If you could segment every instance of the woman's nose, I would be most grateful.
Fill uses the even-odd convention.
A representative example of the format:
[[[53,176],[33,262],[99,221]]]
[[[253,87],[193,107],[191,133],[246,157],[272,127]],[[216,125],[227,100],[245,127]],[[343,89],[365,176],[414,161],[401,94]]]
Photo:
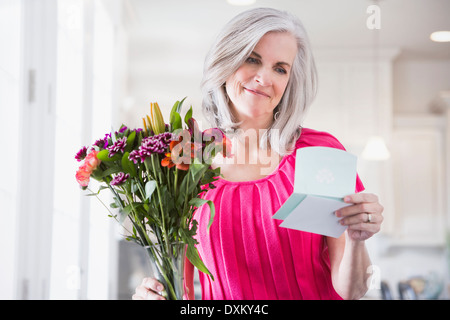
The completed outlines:
[[[260,68],[262,69],[259,69],[255,76],[255,80],[259,85],[264,86],[268,86],[272,85],[272,78],[271,71],[264,68]]]

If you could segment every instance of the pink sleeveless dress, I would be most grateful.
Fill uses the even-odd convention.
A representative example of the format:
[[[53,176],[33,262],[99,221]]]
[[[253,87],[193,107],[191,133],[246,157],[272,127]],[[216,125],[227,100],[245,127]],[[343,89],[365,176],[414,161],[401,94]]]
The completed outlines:
[[[279,227],[280,221],[271,218],[293,192],[296,151],[282,159],[278,167],[272,174],[256,181],[234,182],[221,179],[215,182],[216,188],[210,190],[202,197],[214,201],[216,214],[209,232],[207,228],[210,216],[209,207],[205,205],[199,208],[195,214],[195,218],[199,223],[196,239],[199,243],[197,247],[201,258],[214,277],[214,282],[208,275],[198,272],[202,290],[202,299],[227,300],[237,299],[241,300],[308,299],[341,299],[332,286],[328,251],[325,236]],[[296,149],[311,146],[323,146],[344,149],[340,142],[328,133],[304,128],[296,144]],[[356,193],[365,189],[357,175]]]

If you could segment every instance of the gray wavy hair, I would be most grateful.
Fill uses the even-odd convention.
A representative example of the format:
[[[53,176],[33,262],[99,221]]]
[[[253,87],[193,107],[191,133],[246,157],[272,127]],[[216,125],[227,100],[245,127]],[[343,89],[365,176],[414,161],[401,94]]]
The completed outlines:
[[[283,96],[279,104],[274,110],[274,120],[271,126],[260,138],[260,147],[267,148],[269,143],[271,148],[283,156],[293,151],[295,143],[301,132],[301,127],[306,111],[316,96],[317,88],[317,72],[308,37],[300,20],[290,13],[270,8],[256,8],[241,13],[232,19],[219,34],[212,46],[205,59],[203,79],[201,85],[203,97],[202,107],[204,115],[211,124],[228,134],[238,133],[239,124],[233,117],[229,104],[229,100],[225,90],[225,82],[231,75],[235,73],[250,55],[261,38],[268,32],[288,32],[296,38],[298,47],[298,52],[293,64],[289,80]]]

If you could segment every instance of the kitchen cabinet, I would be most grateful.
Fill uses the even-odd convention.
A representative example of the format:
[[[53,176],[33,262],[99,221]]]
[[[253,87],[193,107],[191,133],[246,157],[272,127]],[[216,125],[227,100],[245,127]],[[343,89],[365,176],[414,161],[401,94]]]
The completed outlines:
[[[392,151],[394,190],[394,215],[389,223],[389,228],[392,232],[392,238],[395,244],[404,244],[420,246],[441,246],[445,243],[446,181],[445,142],[446,124],[445,117],[436,115],[399,115],[395,117],[392,139]]]

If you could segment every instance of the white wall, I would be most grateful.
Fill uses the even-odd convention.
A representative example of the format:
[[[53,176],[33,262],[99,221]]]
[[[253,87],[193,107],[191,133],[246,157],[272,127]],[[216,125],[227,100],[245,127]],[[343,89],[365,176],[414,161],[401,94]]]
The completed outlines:
[[[394,113],[429,113],[433,104],[437,104],[435,100],[439,91],[444,90],[450,90],[450,60],[446,59],[414,58],[402,58],[395,61],[393,71],[394,87],[393,85]]]
[[[0,159],[0,166],[2,170],[2,180],[6,182],[0,185],[0,202],[3,206],[0,210],[0,219],[4,221],[0,234],[0,253],[1,257],[0,270],[0,299],[12,299],[14,292],[14,282],[15,270],[14,265],[15,257],[15,245],[14,238],[16,226],[16,212],[18,200],[17,193],[18,156],[19,113],[20,69],[20,54],[21,44],[20,39],[21,27],[20,23],[21,7],[20,2],[14,0],[0,1],[0,43],[8,45],[8,50],[0,50],[0,118],[2,122],[0,129],[1,137],[10,137],[3,140],[3,153]]]

